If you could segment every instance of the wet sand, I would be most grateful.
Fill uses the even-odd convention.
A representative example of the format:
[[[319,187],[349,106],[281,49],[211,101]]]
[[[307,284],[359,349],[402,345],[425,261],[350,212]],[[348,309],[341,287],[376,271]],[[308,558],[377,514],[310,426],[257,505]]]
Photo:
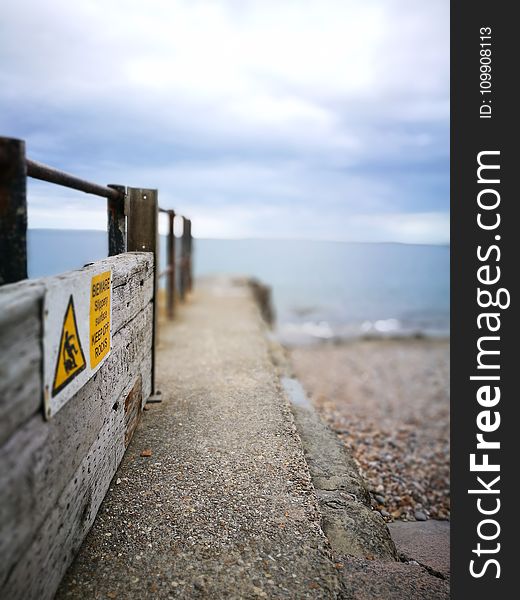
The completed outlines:
[[[359,340],[337,344],[327,343],[292,348],[290,352],[295,371],[320,414],[351,451],[370,487],[373,506],[388,520],[404,520],[449,519],[450,509],[449,478],[449,340],[408,339],[404,340]]]

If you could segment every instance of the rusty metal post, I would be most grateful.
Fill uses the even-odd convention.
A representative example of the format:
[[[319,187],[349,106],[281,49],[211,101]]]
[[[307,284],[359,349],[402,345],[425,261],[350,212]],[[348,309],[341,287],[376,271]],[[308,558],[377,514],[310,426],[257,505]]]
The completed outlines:
[[[169,319],[173,319],[175,311],[175,276],[176,272],[175,265],[175,243],[174,226],[175,212],[169,209],[168,213],[169,225],[167,243],[168,264],[169,272],[168,270],[167,289],[167,311]]]
[[[25,142],[17,139],[0,137],[0,285],[16,282],[27,278],[27,216],[26,183],[27,173],[25,151]]]
[[[186,294],[187,288],[187,260],[188,252],[187,243],[188,223],[188,219],[183,216],[183,228],[181,240],[181,245],[180,276],[179,281],[180,287],[179,291],[180,295],[180,299],[184,302]]]
[[[127,216],[128,220],[127,225],[127,251],[153,252],[158,258],[158,233],[157,229],[158,219],[158,197],[157,190],[134,188],[128,188]],[[157,261],[154,267],[156,271],[158,266]]]
[[[193,282],[192,272],[193,264],[193,240],[191,230],[191,219],[188,219],[187,222],[187,288],[188,292],[192,292]]]
[[[154,280],[153,313],[152,362],[152,395],[155,397],[161,393],[155,389],[156,381],[155,373],[156,357],[156,345],[158,332],[157,328],[158,306],[159,253],[158,216],[158,194],[157,190],[137,188],[127,188],[127,204],[126,208],[127,218],[127,251],[153,252],[154,256]]]
[[[108,226],[108,256],[113,256],[126,252],[126,228],[125,205],[126,187],[119,185],[111,184],[107,186],[121,193],[121,198],[107,198],[107,204]]]

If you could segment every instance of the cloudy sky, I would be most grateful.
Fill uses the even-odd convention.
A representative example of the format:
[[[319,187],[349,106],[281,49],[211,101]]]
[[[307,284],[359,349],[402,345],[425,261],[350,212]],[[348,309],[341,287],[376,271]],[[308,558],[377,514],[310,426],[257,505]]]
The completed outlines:
[[[446,243],[449,238],[449,0],[147,0],[3,0],[0,10],[0,134],[26,139],[28,157],[98,182],[158,188],[161,205],[192,216],[194,234],[200,237],[251,237]],[[38,182],[30,182],[29,226],[105,229],[104,200]]]

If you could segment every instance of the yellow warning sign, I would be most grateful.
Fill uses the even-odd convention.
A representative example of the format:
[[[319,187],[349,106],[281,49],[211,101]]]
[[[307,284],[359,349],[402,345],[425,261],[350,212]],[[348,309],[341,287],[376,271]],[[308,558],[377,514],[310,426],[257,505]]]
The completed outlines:
[[[45,416],[51,418],[85,386],[106,361],[111,351],[112,272],[103,261],[98,267],[94,265],[54,278],[48,278],[45,283],[45,291],[43,303],[43,369]]]
[[[91,369],[95,368],[100,362],[110,351],[111,337],[111,322],[110,324],[111,310],[110,306],[111,300],[111,271],[107,271],[93,277],[91,281],[90,306],[90,365]]]
[[[71,294],[64,316],[60,340],[59,350],[56,363],[52,392],[53,397],[69,384],[74,378],[86,368],[86,363],[80,340],[74,307],[73,297]]]

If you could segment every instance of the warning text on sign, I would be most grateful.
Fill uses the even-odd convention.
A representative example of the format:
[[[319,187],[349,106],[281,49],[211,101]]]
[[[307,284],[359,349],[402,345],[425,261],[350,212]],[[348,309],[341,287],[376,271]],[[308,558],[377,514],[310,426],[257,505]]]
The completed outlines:
[[[91,282],[90,305],[90,364],[91,368],[95,368],[110,351],[110,317],[111,313],[110,309],[111,295],[111,271],[107,271],[93,277]]]

